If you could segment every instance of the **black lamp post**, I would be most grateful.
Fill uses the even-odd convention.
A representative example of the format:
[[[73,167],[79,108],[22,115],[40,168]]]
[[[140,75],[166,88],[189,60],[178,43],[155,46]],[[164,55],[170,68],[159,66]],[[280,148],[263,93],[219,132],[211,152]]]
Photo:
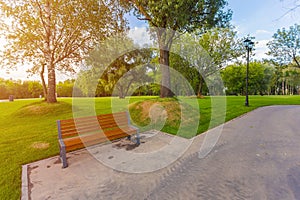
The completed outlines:
[[[253,40],[252,42],[248,37],[244,42],[244,46],[246,47],[247,51],[247,62],[246,77],[246,95],[245,106],[249,106],[248,90],[248,86],[249,72],[249,57],[250,51],[252,51],[254,44]]]

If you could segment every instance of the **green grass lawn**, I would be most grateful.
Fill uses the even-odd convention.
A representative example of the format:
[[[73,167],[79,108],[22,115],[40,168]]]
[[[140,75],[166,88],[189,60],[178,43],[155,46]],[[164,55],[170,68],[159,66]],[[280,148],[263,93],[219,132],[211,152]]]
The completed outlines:
[[[49,105],[46,103],[41,103],[40,99],[34,100],[17,100],[13,102],[4,102],[0,103],[0,159],[2,162],[0,166],[0,199],[19,199],[21,190],[21,165],[59,154],[57,139],[57,133],[56,120],[61,119],[73,118],[73,110],[77,115],[89,115],[92,113],[102,114],[112,112],[111,106],[113,103],[113,111],[120,111],[125,109],[129,99],[114,99],[111,103],[111,98],[81,99],[77,99],[73,109],[71,98],[61,98],[57,104]],[[234,118],[252,110],[258,107],[272,105],[300,105],[300,96],[249,96],[250,107],[244,107],[245,97],[239,96],[231,96],[229,97],[218,97],[214,105],[222,104],[226,103],[226,116],[221,112],[216,112],[215,119],[211,119],[211,103],[212,99],[208,97],[196,100],[199,104],[200,108],[200,125],[198,128],[198,134],[206,131],[209,127],[213,127],[223,122]],[[136,102],[155,97],[131,97],[130,102]],[[174,133],[175,129],[171,127],[166,126],[163,130]],[[191,99],[191,106],[199,106],[195,103],[195,99]]]

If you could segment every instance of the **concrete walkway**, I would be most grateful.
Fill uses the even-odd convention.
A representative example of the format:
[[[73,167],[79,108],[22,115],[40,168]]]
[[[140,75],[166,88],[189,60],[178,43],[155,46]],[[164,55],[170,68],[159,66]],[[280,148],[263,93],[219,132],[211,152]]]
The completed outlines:
[[[155,199],[267,199],[300,199],[300,106],[272,106],[258,109],[243,116],[229,122],[224,125],[221,136],[211,153],[203,159],[199,159],[198,152],[200,147],[204,140],[205,134],[198,136],[193,140],[178,138],[159,132],[149,132],[143,135],[142,143],[139,147],[135,147],[131,144],[122,140],[114,144],[104,145],[74,152],[68,154],[69,168],[62,169],[57,157],[50,158],[23,166],[22,199]],[[219,128],[211,130],[216,132]]]

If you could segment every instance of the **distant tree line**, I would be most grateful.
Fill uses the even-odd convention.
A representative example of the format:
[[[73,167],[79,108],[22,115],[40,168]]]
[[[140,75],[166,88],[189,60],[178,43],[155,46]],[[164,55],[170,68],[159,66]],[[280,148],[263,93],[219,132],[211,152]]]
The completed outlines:
[[[40,81],[26,81],[7,79],[0,78],[0,99],[8,99],[11,94],[15,99],[30,98],[38,98],[43,97],[43,87]],[[75,80],[67,80],[63,81],[60,81],[57,85],[57,94],[55,94],[59,97],[72,97],[73,91],[77,87],[74,87],[74,84]],[[81,94],[79,93],[77,92],[77,94]]]
[[[14,98],[37,98],[41,95],[43,94],[43,90],[42,86],[39,81],[23,81],[23,82],[20,80],[6,80],[2,78],[0,78],[0,99],[8,99],[11,94],[12,96],[13,94]]]
[[[153,79],[159,78],[157,69],[152,66],[147,67],[149,68],[140,69],[127,75],[129,78],[120,82],[118,81],[124,72],[120,73],[110,71],[104,74],[99,80],[95,91],[89,91],[87,87],[79,87],[75,79],[70,79],[63,81],[57,82],[57,97],[94,97],[117,96],[124,98],[129,94],[135,96],[160,96],[160,84],[153,83]],[[300,93],[300,69],[296,67],[294,63],[284,66],[278,66],[269,61],[255,61],[250,63],[249,70],[249,94],[254,95],[295,95]],[[221,75],[223,83],[216,81],[209,86],[204,82],[201,89],[203,94],[209,94],[219,87],[223,87],[227,95],[244,95],[246,87],[245,82],[246,64],[232,64],[221,70]],[[8,99],[10,94],[17,98],[39,98],[43,93],[43,89],[42,84],[38,81],[6,80],[0,77],[0,99]],[[187,80],[193,89],[193,93],[186,93],[185,85],[178,80],[174,81],[174,93],[181,95],[197,95],[199,90],[199,85],[201,76],[195,68],[189,67],[184,67],[187,63],[178,56],[171,54],[170,58],[172,67],[177,71]],[[142,87],[134,87],[136,83],[141,83]],[[143,74],[143,76],[134,76],[134,73]],[[85,76],[87,72],[82,72],[79,76]],[[136,89],[130,92],[131,87]],[[109,84],[108,77],[110,78]]]
[[[284,66],[277,66],[270,62],[265,61],[263,62],[259,61],[255,61],[250,63],[249,68],[249,86],[248,90],[250,95],[292,95],[299,94],[300,90],[300,69],[296,67],[292,64]],[[222,79],[223,80],[227,95],[244,95],[246,91],[246,81],[245,83],[246,65],[244,64],[234,64],[227,67],[221,71]]]

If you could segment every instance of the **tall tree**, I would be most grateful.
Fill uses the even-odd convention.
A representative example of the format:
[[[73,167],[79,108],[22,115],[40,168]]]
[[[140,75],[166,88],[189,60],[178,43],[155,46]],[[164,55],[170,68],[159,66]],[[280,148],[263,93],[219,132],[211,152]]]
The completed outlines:
[[[185,59],[190,63],[191,67],[195,68],[199,72],[197,76],[197,96],[201,98],[203,90],[205,87],[205,79],[212,78],[212,75],[224,68],[227,63],[236,59],[241,56],[244,52],[244,48],[242,44],[242,39],[237,38],[236,32],[234,31],[233,27],[228,28],[214,28],[207,31],[199,37],[187,34],[180,38],[182,39],[181,43],[187,44],[183,46],[181,45],[174,44],[174,49],[184,49],[184,52],[188,52],[184,59]]]
[[[297,67],[300,68],[300,62],[299,58],[300,50],[300,25],[295,24],[295,25],[290,27],[288,30],[284,28],[280,29],[278,29],[276,33],[273,36],[273,40],[270,41],[267,45],[269,49],[268,55],[270,55],[274,57],[276,62],[283,64],[287,64],[293,61],[295,62]]]
[[[200,97],[202,96],[203,81],[204,81],[203,77],[207,77],[215,73],[225,67],[226,64],[231,61],[240,57],[244,52],[244,48],[242,44],[242,40],[237,38],[237,33],[232,28],[226,27],[228,28],[215,28],[208,31],[201,36],[199,40],[200,45],[208,54],[211,57],[212,61],[211,65],[209,67],[201,65],[195,67],[201,68],[202,75],[199,79],[199,86],[197,96]]]
[[[197,29],[203,30],[203,31],[215,26],[223,26],[228,25],[228,22],[231,18],[231,11],[223,11],[227,3],[226,0],[163,0],[159,1],[155,0],[128,0],[129,4],[133,7],[134,13],[138,19],[148,21],[150,27],[155,27],[154,31],[160,48],[160,56],[159,63],[167,67],[162,67],[162,72],[161,97],[167,97],[174,96],[170,89],[170,72],[168,66],[169,66],[169,52],[174,38],[177,32],[191,32]]]
[[[224,28],[214,28],[207,31],[203,34],[201,36],[199,39],[199,43],[202,48],[209,54],[213,61],[216,68],[210,69],[209,68],[206,75],[214,73],[214,72],[219,70],[224,67],[227,63],[234,60],[238,58],[244,54],[244,47],[242,41],[244,40],[242,39],[237,38],[237,33],[234,29],[234,27],[228,27]]]
[[[3,53],[5,60],[1,62],[5,66],[16,67],[18,63],[27,63],[31,67],[31,72],[36,73],[40,72],[41,77],[44,89],[46,85],[44,78],[44,70],[48,75],[48,88],[43,90],[47,98],[47,102],[52,103],[56,102],[56,70],[73,72],[75,64],[81,62],[85,55],[94,47],[96,42],[109,36],[115,32],[121,31],[127,26],[123,18],[123,12],[118,7],[118,1],[110,0],[105,1],[93,0],[30,0],[26,1],[22,0],[0,0],[2,17],[8,19],[3,21],[1,28],[5,29],[5,35],[8,42]]]

